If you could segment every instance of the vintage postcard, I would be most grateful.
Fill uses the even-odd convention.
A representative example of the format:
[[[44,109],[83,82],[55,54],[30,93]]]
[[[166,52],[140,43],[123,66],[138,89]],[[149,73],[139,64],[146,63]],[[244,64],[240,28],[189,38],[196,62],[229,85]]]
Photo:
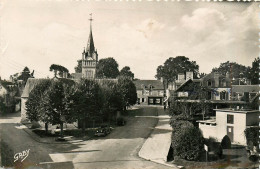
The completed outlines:
[[[259,167],[259,119],[260,115],[259,106],[259,2],[251,0],[0,0],[0,168],[30,169],[28,168],[44,169],[182,169],[204,168],[202,169],[228,168],[251,169]]]

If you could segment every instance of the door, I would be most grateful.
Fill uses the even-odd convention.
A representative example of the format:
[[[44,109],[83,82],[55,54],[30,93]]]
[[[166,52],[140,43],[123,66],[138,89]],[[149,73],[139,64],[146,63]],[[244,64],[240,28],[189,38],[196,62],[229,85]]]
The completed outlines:
[[[233,132],[234,128],[233,126],[227,126],[227,135],[230,139],[231,142],[233,142],[233,138],[234,134]]]

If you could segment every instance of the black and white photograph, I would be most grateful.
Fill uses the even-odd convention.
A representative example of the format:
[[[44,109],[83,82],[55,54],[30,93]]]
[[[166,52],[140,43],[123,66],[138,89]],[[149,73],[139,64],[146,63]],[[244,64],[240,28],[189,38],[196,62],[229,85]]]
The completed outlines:
[[[260,165],[259,147],[260,114],[259,107],[260,99],[259,72],[260,58],[259,47],[260,3],[252,0],[0,0],[0,169],[223,169],[258,169]]]

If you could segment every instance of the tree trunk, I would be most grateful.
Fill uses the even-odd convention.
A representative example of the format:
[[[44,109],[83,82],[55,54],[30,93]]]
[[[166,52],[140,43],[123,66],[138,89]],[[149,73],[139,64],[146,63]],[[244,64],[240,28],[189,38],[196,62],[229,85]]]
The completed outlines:
[[[63,137],[63,122],[61,122],[60,125],[60,131],[61,129],[60,133],[62,139]]]
[[[48,123],[46,121],[45,126],[45,132],[48,133]]]
[[[86,113],[84,113],[84,116],[82,126],[82,131],[85,137],[86,122]]]

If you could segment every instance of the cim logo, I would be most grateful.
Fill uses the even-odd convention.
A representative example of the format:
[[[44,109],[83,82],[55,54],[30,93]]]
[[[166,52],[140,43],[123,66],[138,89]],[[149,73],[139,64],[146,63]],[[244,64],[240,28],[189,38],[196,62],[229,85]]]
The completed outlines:
[[[15,162],[20,159],[22,163],[27,157],[28,157],[30,149],[23,151],[15,154],[14,157],[14,162]]]

